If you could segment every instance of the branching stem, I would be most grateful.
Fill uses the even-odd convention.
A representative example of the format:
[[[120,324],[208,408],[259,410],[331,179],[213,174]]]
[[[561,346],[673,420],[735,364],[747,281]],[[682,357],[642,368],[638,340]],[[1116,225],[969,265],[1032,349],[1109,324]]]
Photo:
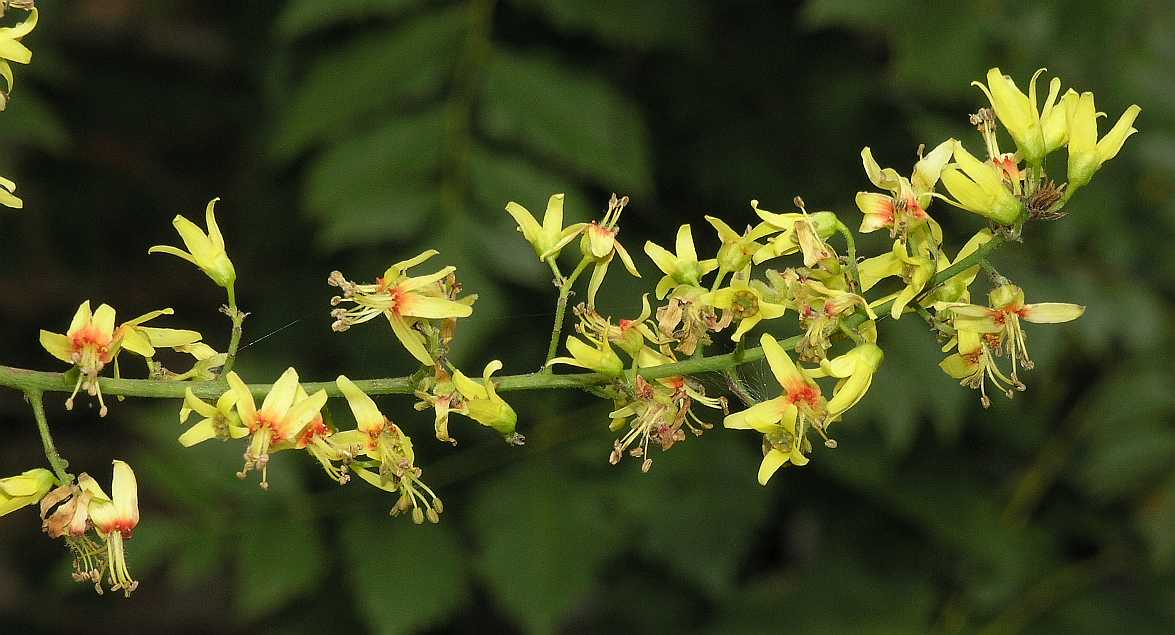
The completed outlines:
[[[25,390],[26,398],[30,405],[37,423],[44,449],[45,456],[60,484],[66,484],[72,482],[73,476],[67,472],[68,462],[61,457],[56,448],[50,432],[43,403],[43,395],[42,391],[34,389]]]

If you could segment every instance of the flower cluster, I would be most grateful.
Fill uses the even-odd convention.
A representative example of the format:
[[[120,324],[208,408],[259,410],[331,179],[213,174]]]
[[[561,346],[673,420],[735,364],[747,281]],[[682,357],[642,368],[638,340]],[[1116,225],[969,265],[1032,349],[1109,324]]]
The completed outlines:
[[[75,483],[62,484],[39,500],[43,531],[50,537],[64,539],[73,556],[73,579],[79,582],[91,582],[99,594],[103,593],[102,580],[106,580],[111,591],[122,590],[128,597],[139,585],[131,575],[127,565],[124,542],[131,539],[139,520],[137,479],[130,466],[121,460],[114,460],[110,497],[89,474],[82,473]]]
[[[695,379],[656,371],[655,367],[677,362],[676,353],[694,357],[715,343],[713,335],[728,329],[736,357],[745,354],[746,335],[759,328],[771,331],[793,312],[801,334],[786,342],[802,366],[767,332],[760,337],[763,352],[784,393],[726,417],[724,427],[754,429],[765,435],[761,483],[785,464],[804,465],[811,450],[810,431],[834,447],[826,429],[864,396],[884,356],[877,342],[877,319],[917,314],[949,341],[944,351],[956,351],[941,364],[946,373],[981,391],[983,404],[989,404],[985,384],[988,379],[1006,394],[1025,389],[1018,372],[1031,366],[1021,321],[1055,323],[1079,318],[1082,307],[1059,303],[1025,304],[1022,290],[998,276],[986,307],[970,304],[971,288],[994,240],[1018,240],[1026,221],[1061,218],[1071,197],[1131,136],[1139,108],[1132,105],[1108,134],[1098,141],[1092,93],[1060,92],[1060,80],[1054,79],[1042,108],[1038,109],[1034,77],[1026,96],[998,69],[992,69],[981,88],[991,104],[971,117],[988,151],[985,160],[972,155],[958,139],[947,139],[917,157],[909,176],[879,164],[868,146],[860,152],[865,174],[876,190],[857,193],[861,234],[886,229],[892,244],[884,253],[858,261],[852,234],[833,211],[809,212],[797,196],[794,210],[773,213],[751,202],[757,221],[738,231],[721,218],[706,216],[720,243],[712,258],[699,255],[690,225],[679,226],[673,251],[649,241],[643,249],[662,274],[653,294],[663,304],[654,310],[645,295],[638,318],[616,320],[597,311],[595,300],[607,264],[616,253],[629,265],[630,257],[615,241],[619,216],[628,198],[613,196],[602,221],[562,228],[565,196],[553,195],[542,229],[519,203],[506,206],[540,259],[550,264],[562,296],[585,265],[595,265],[587,303],[576,308],[577,334],[566,338],[567,356],[548,358],[548,366],[560,364],[586,369],[609,379],[598,393],[614,401],[611,429],[625,431],[615,443],[610,459],[615,464],[626,453],[642,459],[642,469],[649,469],[649,440],[666,450],[683,437],[683,427],[699,433],[708,426],[693,416],[692,404],[726,408],[725,404],[704,395]],[[990,220],[950,257],[941,228],[929,211],[936,198]],[[583,232],[581,262],[571,275],[563,278],[555,257],[577,232]],[[1059,184],[1047,177],[1043,160],[1062,147],[1068,149],[1068,182]],[[996,122],[1001,123],[1016,144],[1016,153],[1000,152]],[[835,379],[827,398],[816,379]],[[844,255],[829,242],[838,234],[844,238]],[[1005,372],[995,362],[1005,355],[1012,363]],[[867,299],[864,294],[884,289],[879,297]],[[776,259],[798,256],[793,264]]]
[[[439,254],[434,249],[393,264],[371,283],[352,282],[335,270],[327,281],[341,292],[331,299],[332,330],[339,332],[381,316],[420,369],[394,381],[395,391],[415,394],[417,410],[432,410],[435,437],[456,445],[448,424],[454,412],[495,431],[509,444],[522,444],[517,412],[499,393],[523,387],[580,386],[609,401],[608,428],[617,434],[607,460],[615,465],[628,455],[648,473],[654,447],[664,451],[713,427],[699,408],[722,411],[724,428],[756,431],[763,438],[758,480],[763,485],[782,467],[807,465],[817,440],[836,448],[829,428],[865,397],[885,355],[878,341],[878,321],[917,314],[946,340],[941,368],[989,402],[988,383],[1009,396],[1025,388],[1019,372],[1032,367],[1023,323],[1060,323],[1079,318],[1084,307],[1066,303],[1026,303],[1023,290],[995,272],[985,256],[1003,241],[1019,239],[1028,221],[1061,218],[1074,193],[1121,149],[1140,110],[1132,105],[1100,141],[1092,93],[1064,92],[1056,78],[1038,111],[1034,76],[1026,96],[998,68],[979,86],[991,104],[971,117],[987,149],[986,159],[972,155],[953,137],[918,155],[909,175],[879,165],[868,146],[860,152],[865,175],[875,190],[856,194],[861,233],[887,230],[885,252],[859,260],[852,231],[833,211],[810,211],[798,196],[786,211],[768,211],[753,199],[747,225],[706,215],[716,249],[700,253],[690,224],[678,226],[673,251],[650,241],[642,249],[662,275],[635,317],[616,319],[600,310],[596,300],[614,257],[638,279],[637,265],[617,237],[629,198],[613,194],[601,219],[564,226],[565,195],[550,195],[542,224],[518,202],[505,205],[540,262],[550,267],[559,296],[551,341],[542,371],[495,380],[504,363],[493,359],[470,378],[448,356],[459,319],[470,318],[477,295],[464,295],[452,265],[419,276],[408,273]],[[304,384],[291,366],[271,385],[248,385],[233,369],[245,314],[235,306],[236,271],[215,216],[215,197],[205,206],[206,230],[179,215],[172,222],[187,250],[159,244],[148,252],[172,254],[194,265],[225,292],[233,330],[226,353],[218,353],[197,331],[146,325],[174,311],[166,307],[118,324],[113,307],[81,302],[65,334],[41,330],[40,343],[51,355],[71,366],[73,388],[66,409],[84,389],[107,415],[100,376],[109,364],[120,378],[119,357],[124,350],[145,358],[150,380],[208,382],[185,386],[178,421],[190,425],[177,439],[186,448],[210,440],[243,440],[242,479],[257,471],[262,489],[269,489],[269,462],[276,453],[305,451],[336,484],[347,485],[354,476],[397,497],[390,513],[436,523],[445,509],[438,494],[423,482],[411,439],[368,395],[388,391],[387,380],[353,381],[340,374],[333,383]],[[0,480],[0,515],[39,503],[45,533],[65,540],[75,559],[74,578],[130,594],[137,586],[127,567],[124,544],[139,522],[136,476],[125,462],[115,460],[110,496],[86,473],[73,480],[51,446],[39,390],[28,389],[54,472],[39,468]],[[940,225],[928,211],[936,198],[990,220],[950,257]],[[0,7],[29,10],[17,27],[0,28],[0,74],[12,88],[10,61],[28,63],[29,52],[19,41],[37,22],[32,2],[9,0]],[[742,385],[734,366],[764,358],[779,386],[779,395],[759,400]],[[731,413],[726,396],[706,394],[700,373],[725,370],[728,386],[746,408]],[[575,333],[562,338],[564,316],[576,281],[591,268],[585,301],[574,306]],[[345,397],[356,425],[339,430],[325,408],[331,393]],[[1067,182],[1058,184],[1046,174],[1044,158],[1063,147],[1068,150]],[[190,370],[170,371],[155,359],[160,348],[195,358]],[[972,288],[982,268],[993,278],[986,305],[972,304]],[[578,237],[579,263],[565,276],[558,258]],[[19,206],[12,182],[0,178],[0,204]],[[1015,141],[1016,153],[1000,152],[997,121]],[[556,365],[589,370],[578,377],[552,377]],[[789,322],[798,334],[780,341],[773,333]],[[734,348],[726,354],[705,357],[717,345]],[[757,331],[758,349],[746,345]],[[560,341],[568,354],[556,356]]]

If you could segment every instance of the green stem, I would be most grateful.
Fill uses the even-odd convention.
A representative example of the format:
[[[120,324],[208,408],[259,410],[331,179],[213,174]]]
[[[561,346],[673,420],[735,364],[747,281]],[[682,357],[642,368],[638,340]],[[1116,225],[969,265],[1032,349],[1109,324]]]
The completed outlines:
[[[222,374],[225,375],[233,369],[235,362],[243,330],[242,323],[248,314],[239,310],[236,303],[234,286],[230,285],[226,290],[227,292],[228,306],[222,310],[232,320],[232,329],[225,362],[222,369]]]
[[[181,399],[189,387],[196,396],[208,399],[219,397],[226,390],[222,382],[187,382],[102,378],[98,381],[104,394],[121,396]],[[715,372],[763,359],[763,351],[759,346],[731,353],[693,358],[669,364],[639,369],[639,375],[651,379]],[[542,371],[496,378],[495,385],[499,391],[559,389],[583,389],[608,383],[614,379],[598,373],[556,374]],[[0,387],[7,387],[29,392],[71,392],[75,384],[64,373],[44,372],[0,365]],[[997,236],[971,254],[935,275],[927,289],[933,289],[970,268],[1005,242]],[[360,389],[371,395],[412,393],[416,385],[410,376],[359,380],[354,382]],[[334,382],[312,382],[302,384],[308,393],[323,389],[333,397],[341,394]],[[855,328],[868,318],[858,312],[844,321],[849,329]],[[254,395],[263,396],[269,392],[272,384],[250,384],[249,388]],[[793,348],[803,337],[798,335],[779,341],[784,348]],[[878,306],[876,311],[879,316],[889,314],[891,301]],[[568,281],[573,281],[579,274],[574,272]],[[585,266],[581,262],[580,273]]]
[[[73,481],[73,476],[66,471],[68,464],[59,454],[54,444],[48,424],[43,403],[43,395],[42,391],[34,389],[25,390],[26,398],[30,404],[39,429],[45,455],[58,480],[59,484],[67,484]]]
[[[850,230],[843,222],[838,221],[836,227],[837,231],[841,234],[845,241],[846,245],[848,266],[853,285],[852,291],[859,292],[860,288],[860,275],[858,269],[856,246],[855,239]]]
[[[544,365],[556,356],[568,302],[574,283],[592,261],[585,256],[570,275],[559,283],[559,291],[554,322]],[[541,372],[551,373],[550,367],[545,366]]]

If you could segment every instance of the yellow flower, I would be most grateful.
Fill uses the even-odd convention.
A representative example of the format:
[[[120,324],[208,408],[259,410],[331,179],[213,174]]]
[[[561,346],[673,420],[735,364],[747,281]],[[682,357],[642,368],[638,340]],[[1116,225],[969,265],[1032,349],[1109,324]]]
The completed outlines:
[[[1029,93],[1025,95],[1009,76],[1003,75],[998,67],[989,70],[987,74],[987,85],[977,82],[971,82],[987,96],[996,115],[1015,142],[1021,158],[1031,165],[1038,165],[1046,155],[1064,145],[1066,137],[1066,109],[1072,105],[1071,91],[1058,101],[1061,85],[1060,79],[1054,77],[1050,82],[1048,95],[1041,110],[1037,110],[1036,80],[1044,72],[1043,68],[1036,71],[1029,82]]]
[[[15,195],[16,184],[12,181],[0,176],[0,204],[11,208],[18,209],[23,208],[23,201]]]
[[[905,287],[893,297],[893,303],[891,307],[891,319],[899,319],[907,306],[913,300],[923,291],[938,269],[935,259],[931,258],[930,246],[923,242],[912,242],[910,246],[914,248],[914,253],[907,252],[907,244],[901,241],[894,241],[891,251],[862,261],[858,267],[861,278],[861,290],[866,292],[882,279],[893,276],[900,276],[906,283]]]
[[[657,299],[663,299],[672,288],[679,285],[700,286],[700,278],[718,267],[717,259],[698,260],[690,225],[684,224],[679,227],[676,238],[675,254],[650,241],[645,242],[644,251],[665,275],[659,282],[655,291]]]
[[[181,258],[195,265],[219,286],[229,290],[233,287],[236,277],[235,269],[225,250],[225,244],[215,218],[214,207],[219,198],[211,199],[206,207],[206,223],[208,230],[207,235],[196,225],[180,214],[173,219],[173,224],[188,250],[187,252],[171,246],[157,245],[149,248],[148,253],[167,253]]]
[[[833,258],[837,255],[825,241],[836,231],[838,220],[834,213],[825,211],[809,214],[805,211],[785,213],[775,213],[760,209],[757,200],[752,200],[751,204],[757,214],[771,230],[783,230],[770,240],[767,245],[757,251],[752,258],[755,265],[776,257],[802,252],[805,266],[810,267],[825,259]]]
[[[726,275],[730,273],[740,271],[749,265],[754,256],[765,246],[755,241],[777,231],[777,229],[766,223],[761,223],[752,229],[749,225],[742,234],[737,233],[726,223],[717,217],[705,216],[704,218],[714,227],[719,236],[721,243],[717,254],[718,274],[712,288],[719,286]],[[752,201],[752,206],[756,206],[758,201]]]
[[[355,324],[366,322],[383,314],[387,318],[395,335],[410,353],[425,366],[432,366],[436,363],[430,355],[425,336],[412,326],[420,320],[431,319],[464,318],[472,314],[472,304],[476,296],[453,300],[445,296],[439,284],[456,270],[454,266],[447,266],[432,274],[413,277],[406,276],[407,270],[421,264],[440,252],[428,250],[413,258],[392,264],[374,284],[359,284],[346,280],[340,272],[333,272],[327,282],[342,289],[343,295],[332,298],[332,305],[350,302],[356,305],[348,309],[334,309],[331,314],[336,320],[332,325],[333,330],[343,332]]]
[[[942,242],[941,227],[927,214],[926,209],[932,201],[934,189],[939,180],[943,169],[952,156],[957,140],[948,139],[937,146],[915,164],[911,178],[902,177],[892,168],[882,169],[873,158],[870,148],[864,148],[861,153],[862,161],[870,181],[878,188],[889,191],[889,195],[872,192],[858,192],[855,201],[863,216],[859,231],[865,233],[888,227],[892,238],[905,237],[910,229],[927,225],[936,242]]]
[[[251,436],[250,444],[245,454],[244,468],[236,476],[243,479],[250,470],[257,469],[261,474],[261,488],[268,489],[267,467],[272,447],[285,443],[293,443],[300,432],[316,417],[328,398],[324,389],[307,398],[298,401],[298,374],[293,368],[288,368],[273,385],[259,410],[249,388],[234,371],[227,374],[228,383],[235,394],[236,408],[241,421]]]
[[[567,336],[566,347],[572,357],[556,357],[547,362],[548,367],[555,364],[564,364],[583,368],[609,376],[618,376],[623,372],[624,364],[611,347],[605,333],[601,331],[595,347],[574,336]]]
[[[107,496],[97,482],[87,476],[79,479],[79,484],[90,496],[87,513],[97,533],[106,543],[106,565],[111,591],[122,590],[127,597],[137,588],[138,584],[130,575],[126,561],[124,542],[130,539],[140,520],[137,498],[137,482],[134,473],[128,464],[120,460],[115,460],[111,488],[111,496]]]
[[[400,497],[390,513],[394,515],[411,510],[413,521],[417,524],[423,523],[426,518],[433,523],[439,522],[439,514],[443,512],[443,504],[435,492],[420,480],[422,470],[414,465],[414,452],[410,438],[380,412],[374,401],[345,376],[339,376],[336,381],[340,391],[344,394],[357,422],[357,430],[340,433],[356,440],[363,453],[375,460],[375,465],[352,465],[352,471],[362,479],[375,487],[391,492],[400,492]],[[370,467],[377,468],[375,472],[370,471]]]
[[[711,293],[705,302],[712,306],[725,310],[732,319],[740,321],[731,337],[733,341],[740,341],[744,334],[761,321],[779,318],[785,314],[787,308],[785,305],[768,302],[763,296],[762,292],[751,285],[741,276],[735,276],[729,286]]]
[[[595,265],[589,283],[587,305],[594,308],[596,295],[606,275],[609,266],[614,256],[618,255],[628,272],[635,277],[641,277],[628,252],[616,239],[619,232],[618,223],[621,214],[628,201],[628,196],[618,198],[614,193],[604,217],[600,222],[592,221],[583,232],[580,247],[582,254]]]
[[[465,414],[476,421],[497,431],[512,444],[518,444],[520,436],[515,431],[517,415],[510,405],[497,394],[491,375],[503,367],[501,360],[492,360],[483,370],[483,382],[479,384],[471,380],[458,370],[454,369],[452,379],[453,384],[463,398]]]
[[[1142,109],[1136,105],[1129,106],[1110,131],[1102,138],[1098,140],[1097,119],[1100,114],[1096,110],[1093,93],[1086,92],[1081,94],[1077,104],[1070,113],[1069,122],[1068,168],[1067,173],[1068,183],[1065,195],[1066,199],[1079,188],[1087,184],[1102,164],[1116,156],[1127,138],[1138,131],[1132,125]]]
[[[823,435],[824,422],[828,416],[827,405],[819,387],[808,373],[795,365],[780,345],[769,334],[763,334],[760,341],[769,366],[784,392],[778,397],[758,403],[745,410],[728,415],[724,420],[724,427],[731,429],[753,429],[763,434],[765,455],[759,469],[758,480],[764,486],[778,469],[788,463],[799,466],[807,465],[808,459],[804,453],[812,448],[804,435],[809,424]]]
[[[857,346],[846,353],[831,360],[822,360],[819,370],[810,372],[813,377],[827,376],[836,378],[840,380],[834,388],[832,397],[827,404],[829,421],[836,418],[857,404],[870,388],[873,376],[884,358],[883,350],[874,343],[865,343]]]
[[[0,88],[0,111],[5,110],[14,84],[14,77],[9,61],[24,64],[30,63],[33,53],[19,41],[36,27],[38,17],[38,10],[32,7],[27,17],[13,27],[0,28],[0,76],[5,80],[5,85]]]
[[[0,479],[0,517],[23,507],[35,504],[40,501],[57,481],[51,472],[43,468],[37,468],[26,471],[19,475]]]
[[[550,196],[541,226],[524,206],[512,201],[506,205],[506,210],[518,224],[518,229],[532,246],[540,260],[545,261],[557,258],[562,248],[582,232],[587,225],[583,223],[577,223],[563,228],[565,194],[560,193]]]
[[[1024,204],[1005,187],[1001,171],[991,163],[978,160],[965,149],[961,143],[956,143],[954,154],[955,163],[947,166],[942,170],[941,181],[955,200],[943,197],[948,203],[1004,225],[1014,224],[1024,212]]]
[[[193,411],[200,415],[201,419],[178,438],[181,445],[189,447],[212,438],[233,439],[242,438],[249,435],[250,431],[242,422],[240,416],[235,409],[237,394],[235,390],[229,389],[217,399],[215,406],[198,399],[189,387],[185,392],[185,398],[179,414],[180,424],[185,423]]]
[[[1027,351],[1026,338],[1020,320],[1035,323],[1051,324],[1072,321],[1084,314],[1084,306],[1068,303],[1056,303],[1052,302],[1025,304],[1023,290],[1014,284],[1003,284],[989,292],[989,307],[962,303],[941,303],[936,306],[949,311],[957,328],[998,335],[995,344],[1008,354],[1012,364],[1011,379],[1018,384],[1017,363],[1030,370],[1034,365]]]
[[[93,313],[88,300],[80,304],[65,335],[44,330],[40,330],[40,343],[53,356],[78,368],[80,373],[72,393],[65,403],[67,409],[72,409],[74,398],[82,387],[100,403],[99,416],[105,416],[107,412],[97,379],[98,375],[108,363],[115,361],[122,348],[150,357],[154,354],[154,346],[174,346],[178,342],[189,343],[200,340],[199,332],[170,329],[153,329],[139,325],[156,317],[175,313],[171,308],[156,310],[124,323],[115,329],[116,310],[104,303]]]

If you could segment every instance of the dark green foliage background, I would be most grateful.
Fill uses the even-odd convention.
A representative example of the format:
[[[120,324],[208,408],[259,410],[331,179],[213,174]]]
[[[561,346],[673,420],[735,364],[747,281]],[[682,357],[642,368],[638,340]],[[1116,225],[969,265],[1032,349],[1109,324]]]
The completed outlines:
[[[767,489],[756,485],[754,435],[717,431],[656,456],[652,473],[607,465],[606,405],[582,395],[511,394],[529,444],[514,450],[468,422],[455,423],[456,450],[431,441],[431,420],[402,397],[381,399],[386,412],[417,439],[420,463],[447,503],[442,525],[424,528],[384,515],[392,500],[362,485],[334,488],[304,457],[280,455],[272,462],[270,493],[233,478],[242,448],[234,444],[180,449],[174,403],[122,402],[105,420],[48,403],[59,445],[75,469],[108,478],[110,458],[128,459],[139,473],[144,520],[129,546],[132,570],[144,584],[130,600],[99,596],[69,580],[63,549],[39,534],[35,512],[5,516],[0,533],[0,622],[5,632],[337,632],[440,632],[1163,633],[1175,631],[1175,369],[1170,361],[1175,279],[1175,89],[1174,8],[1168,2],[942,3],[818,0],[808,3],[586,0],[247,2],[43,0],[33,66],[18,68],[15,99],[0,119],[0,172],[17,180],[27,209],[1,214],[0,291],[4,363],[49,369],[58,366],[35,345],[37,328],[63,329],[82,298],[111,302],[125,317],[166,305],[217,343],[228,335],[217,289],[179,260],[146,256],[147,245],[176,241],[168,221],[176,211],[196,216],[214,194],[237,271],[249,342],[293,323],[245,349],[239,370],[252,381],[269,381],[289,363],[314,379],[401,374],[410,360],[379,323],[338,335],[329,332],[327,272],[372,278],[390,262],[436,246],[481,300],[458,336],[457,359],[469,371],[499,356],[510,373],[534,369],[546,344],[553,290],[501,207],[512,198],[539,212],[549,193],[566,190],[571,220],[593,218],[613,190],[633,195],[620,239],[635,253],[647,237],[668,245],[679,222],[692,222],[705,250],[717,244],[700,216],[711,211],[738,224],[751,221],[749,198],[783,209],[795,194],[854,220],[853,194],[868,187],[857,153],[869,144],[882,164],[908,169],[918,144],[969,135],[965,118],[982,100],[969,83],[997,64],[1021,81],[1041,65],[1097,98],[1112,120],[1131,102],[1143,105],[1138,134],[1073,205],[1069,219],[1030,227],[1024,245],[1001,251],[998,265],[1036,300],[1081,301],[1088,313],[1075,324],[1029,330],[1037,368],[1028,377],[1030,391],[986,410],[936,368],[936,343],[913,318],[881,325],[887,359],[869,397],[843,423],[839,450],[818,449],[809,468],[781,472]],[[42,462],[33,421],[17,393],[0,394],[0,473],[15,473]],[[614,270],[601,304],[619,315],[634,313],[656,270],[641,254],[641,284]],[[979,225],[977,219],[936,204],[953,251]],[[754,388],[770,390],[763,367],[745,369]],[[787,319],[770,327],[785,336],[795,328]]]

